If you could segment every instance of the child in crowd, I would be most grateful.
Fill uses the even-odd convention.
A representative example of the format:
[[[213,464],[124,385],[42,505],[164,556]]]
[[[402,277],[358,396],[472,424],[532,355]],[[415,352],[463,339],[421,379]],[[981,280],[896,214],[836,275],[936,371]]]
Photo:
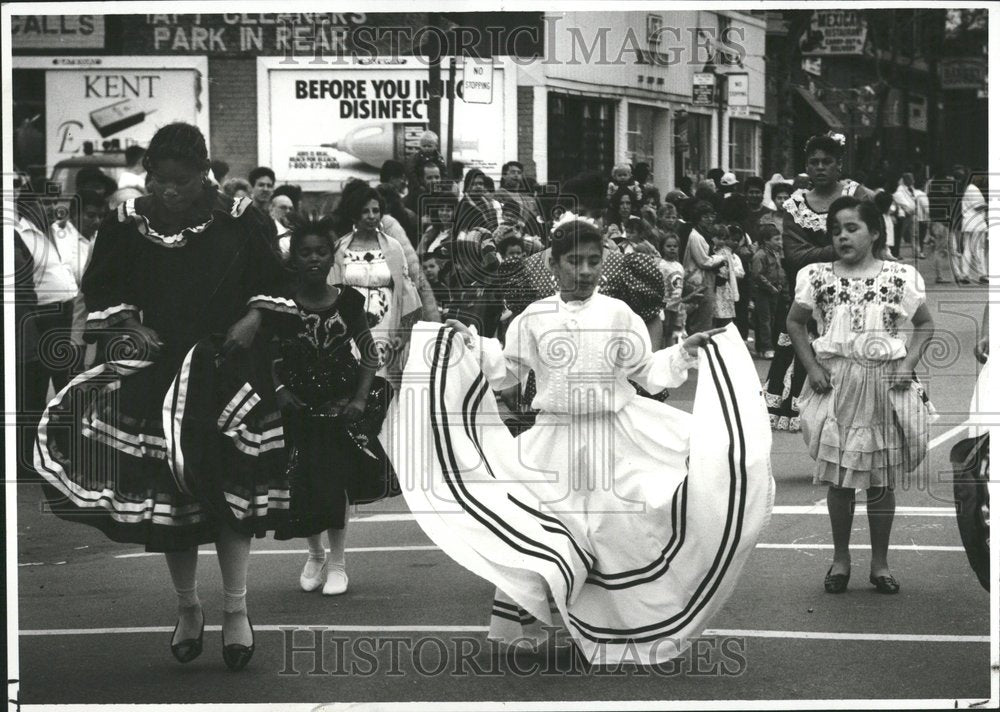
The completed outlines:
[[[935,284],[941,284],[947,281],[943,274],[948,271],[949,249],[948,227],[944,224],[939,222],[928,222],[927,227],[927,241],[932,249],[935,278]]]
[[[717,224],[712,228],[713,254],[721,256],[726,260],[716,274],[715,327],[726,325],[735,318],[735,305],[739,298],[737,280],[744,276],[744,271],[740,260],[735,251],[743,235],[742,229],[735,226],[730,227],[722,224]]]
[[[760,247],[753,255],[751,265],[752,285],[755,313],[755,334],[756,350],[761,357],[769,360],[774,358],[774,340],[782,329],[781,325],[787,310],[782,308],[786,302],[787,279],[782,264],[782,234],[773,224],[762,224],[758,232]]]
[[[814,483],[826,485],[834,551],[832,564],[823,583],[828,594],[845,592],[851,573],[850,541],[857,488],[867,490],[867,509],[872,549],[869,581],[880,594],[896,594],[900,585],[888,570],[887,555],[895,506],[894,487],[906,472],[912,472],[926,455],[929,411],[914,375],[923,351],[935,330],[927,305],[922,277],[912,266],[882,258],[885,240],[883,215],[874,204],[846,195],[832,202],[827,215],[827,230],[837,255],[837,261],[813,264],[799,271],[787,324],[792,343],[809,375],[800,400],[802,431],[815,462]],[[819,338],[811,337],[807,325],[811,318],[816,322]],[[912,336],[908,339],[904,324],[912,320]]]
[[[606,198],[610,199],[622,190],[626,190],[633,194],[635,207],[637,207],[643,203],[643,191],[642,187],[637,180],[633,177],[631,165],[626,162],[622,162],[615,165],[612,172],[611,180],[608,185]]]
[[[422,271],[430,286],[443,319],[448,311],[453,298],[450,285],[447,277],[448,271],[448,262],[445,250],[440,248],[436,251],[425,254],[422,259]]]
[[[278,404],[282,411],[290,448],[289,479],[289,520],[287,526],[275,532],[275,539],[307,537],[310,554],[300,576],[300,587],[307,592],[322,587],[324,596],[345,593],[349,584],[344,563],[348,504],[376,501],[396,490],[392,468],[378,439],[389,398],[389,384],[375,375],[379,362],[360,292],[344,285],[327,285],[327,278],[333,266],[335,251],[333,237],[318,223],[306,223],[292,231],[290,238],[290,259],[299,279],[294,299],[301,319],[296,333],[281,334],[273,372]],[[325,530],[330,547],[328,556],[320,537]],[[361,356],[354,356],[352,345]]]
[[[665,289],[664,306],[663,335],[662,344],[664,348],[674,345],[674,333],[680,334],[683,330],[686,312],[683,308],[682,300],[684,285],[684,272],[683,265],[678,261],[679,253],[679,239],[674,232],[665,233],[661,246],[662,259],[658,262],[658,266],[664,278]]]
[[[520,259],[525,256],[525,247],[524,242],[520,236],[515,233],[509,233],[496,240],[497,252],[502,262],[511,259]]]

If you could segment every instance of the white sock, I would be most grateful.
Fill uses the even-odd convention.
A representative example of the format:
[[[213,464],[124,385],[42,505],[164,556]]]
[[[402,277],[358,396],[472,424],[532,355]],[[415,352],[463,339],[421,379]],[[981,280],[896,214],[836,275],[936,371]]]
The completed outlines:
[[[224,594],[223,611],[226,613],[237,613],[246,610],[246,595],[247,589],[245,588],[234,590],[224,588]]]
[[[326,551],[322,544],[322,538],[320,534],[318,534],[307,537],[308,548],[309,552],[309,559],[313,561],[325,561],[326,557]]]

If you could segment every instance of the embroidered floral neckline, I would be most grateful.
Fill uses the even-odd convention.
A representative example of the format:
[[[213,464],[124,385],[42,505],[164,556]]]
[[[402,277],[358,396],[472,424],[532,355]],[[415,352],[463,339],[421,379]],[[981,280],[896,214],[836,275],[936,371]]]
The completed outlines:
[[[805,196],[808,191],[803,188],[797,189],[784,205],[787,211],[796,224],[805,229],[821,232],[825,232],[826,226],[827,213],[817,213],[807,204]],[[841,192],[842,196],[853,195],[860,185],[852,180],[847,180]]]

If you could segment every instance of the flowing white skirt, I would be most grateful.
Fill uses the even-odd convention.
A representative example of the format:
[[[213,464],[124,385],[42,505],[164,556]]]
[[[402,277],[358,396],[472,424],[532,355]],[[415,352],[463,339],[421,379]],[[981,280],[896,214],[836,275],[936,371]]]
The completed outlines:
[[[475,359],[452,329],[421,321],[413,330],[401,390],[391,405],[382,437],[411,510],[427,535],[454,560],[497,586],[490,636],[511,643],[525,635],[534,618],[551,624],[550,598],[579,648],[594,664],[659,664],[682,653],[733,591],[741,569],[770,516],[773,497],[770,457],[771,432],[758,378],[749,354],[733,325],[702,351],[693,415],[639,396],[618,412],[575,416],[542,413],[533,428],[514,439],[499,418],[495,399]]]

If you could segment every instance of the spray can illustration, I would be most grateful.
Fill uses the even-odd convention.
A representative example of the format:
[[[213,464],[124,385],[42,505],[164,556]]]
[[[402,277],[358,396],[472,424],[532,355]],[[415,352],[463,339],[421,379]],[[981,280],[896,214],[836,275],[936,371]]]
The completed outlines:
[[[419,123],[402,123],[380,122],[355,126],[339,141],[321,144],[322,147],[332,148],[352,155],[370,166],[379,167],[387,160],[392,159],[402,161],[419,149],[420,136],[426,129],[426,125]],[[456,153],[478,150],[478,140],[456,139],[453,145]]]

